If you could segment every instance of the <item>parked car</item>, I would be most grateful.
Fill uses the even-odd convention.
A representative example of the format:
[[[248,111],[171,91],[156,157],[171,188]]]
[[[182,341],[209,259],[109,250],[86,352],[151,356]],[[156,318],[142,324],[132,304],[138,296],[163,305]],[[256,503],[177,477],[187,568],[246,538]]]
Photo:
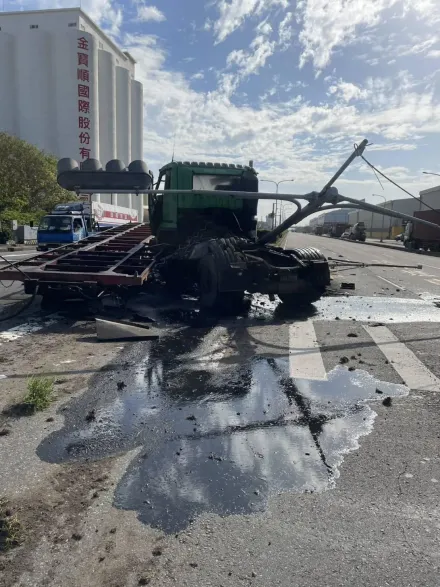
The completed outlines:
[[[350,231],[349,230],[345,230],[340,237],[342,239],[348,239],[350,234]]]

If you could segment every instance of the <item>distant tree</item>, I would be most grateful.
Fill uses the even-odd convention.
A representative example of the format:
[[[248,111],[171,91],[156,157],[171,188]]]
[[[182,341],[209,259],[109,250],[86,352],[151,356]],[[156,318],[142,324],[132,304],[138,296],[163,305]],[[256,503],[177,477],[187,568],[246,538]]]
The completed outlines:
[[[25,141],[0,131],[0,222],[15,220],[21,223],[37,222],[41,216],[48,212],[57,204],[77,199],[75,194],[62,189],[56,182],[56,169],[57,159],[53,156],[47,154]]]

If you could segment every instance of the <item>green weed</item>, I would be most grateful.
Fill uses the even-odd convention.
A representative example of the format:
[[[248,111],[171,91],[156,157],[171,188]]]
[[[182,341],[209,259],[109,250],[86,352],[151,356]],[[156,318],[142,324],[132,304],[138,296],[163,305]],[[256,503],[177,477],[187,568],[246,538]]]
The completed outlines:
[[[6,499],[0,497],[0,552],[4,552],[9,550],[12,548],[21,544],[23,540],[23,533],[21,525],[17,518],[8,507],[8,503]]]
[[[23,404],[27,405],[34,411],[41,411],[47,409],[53,399],[54,389],[54,381],[50,378],[36,378],[34,377],[28,380],[27,388],[27,392],[23,400]]]

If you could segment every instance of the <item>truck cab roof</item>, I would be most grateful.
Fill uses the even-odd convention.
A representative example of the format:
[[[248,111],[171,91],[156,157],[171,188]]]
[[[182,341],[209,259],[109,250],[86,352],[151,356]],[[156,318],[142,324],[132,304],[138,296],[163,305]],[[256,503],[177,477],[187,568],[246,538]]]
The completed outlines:
[[[167,171],[168,169],[172,169],[178,167],[194,168],[198,169],[209,170],[217,174],[239,175],[245,171],[253,173],[257,177],[257,172],[253,167],[237,164],[230,163],[206,162],[173,161],[165,165],[160,169],[160,173]]]

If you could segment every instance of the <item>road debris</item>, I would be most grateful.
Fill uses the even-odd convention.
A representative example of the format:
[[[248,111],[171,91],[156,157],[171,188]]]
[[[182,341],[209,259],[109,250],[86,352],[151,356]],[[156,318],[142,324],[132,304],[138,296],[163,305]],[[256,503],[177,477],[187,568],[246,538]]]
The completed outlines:
[[[385,398],[382,403],[384,406],[389,407],[392,405],[392,398],[388,396],[388,397]]]
[[[96,327],[97,339],[102,342],[109,341],[142,340],[154,340],[159,338],[159,330],[146,324],[137,324],[124,321],[108,320],[97,318],[95,319]]]

